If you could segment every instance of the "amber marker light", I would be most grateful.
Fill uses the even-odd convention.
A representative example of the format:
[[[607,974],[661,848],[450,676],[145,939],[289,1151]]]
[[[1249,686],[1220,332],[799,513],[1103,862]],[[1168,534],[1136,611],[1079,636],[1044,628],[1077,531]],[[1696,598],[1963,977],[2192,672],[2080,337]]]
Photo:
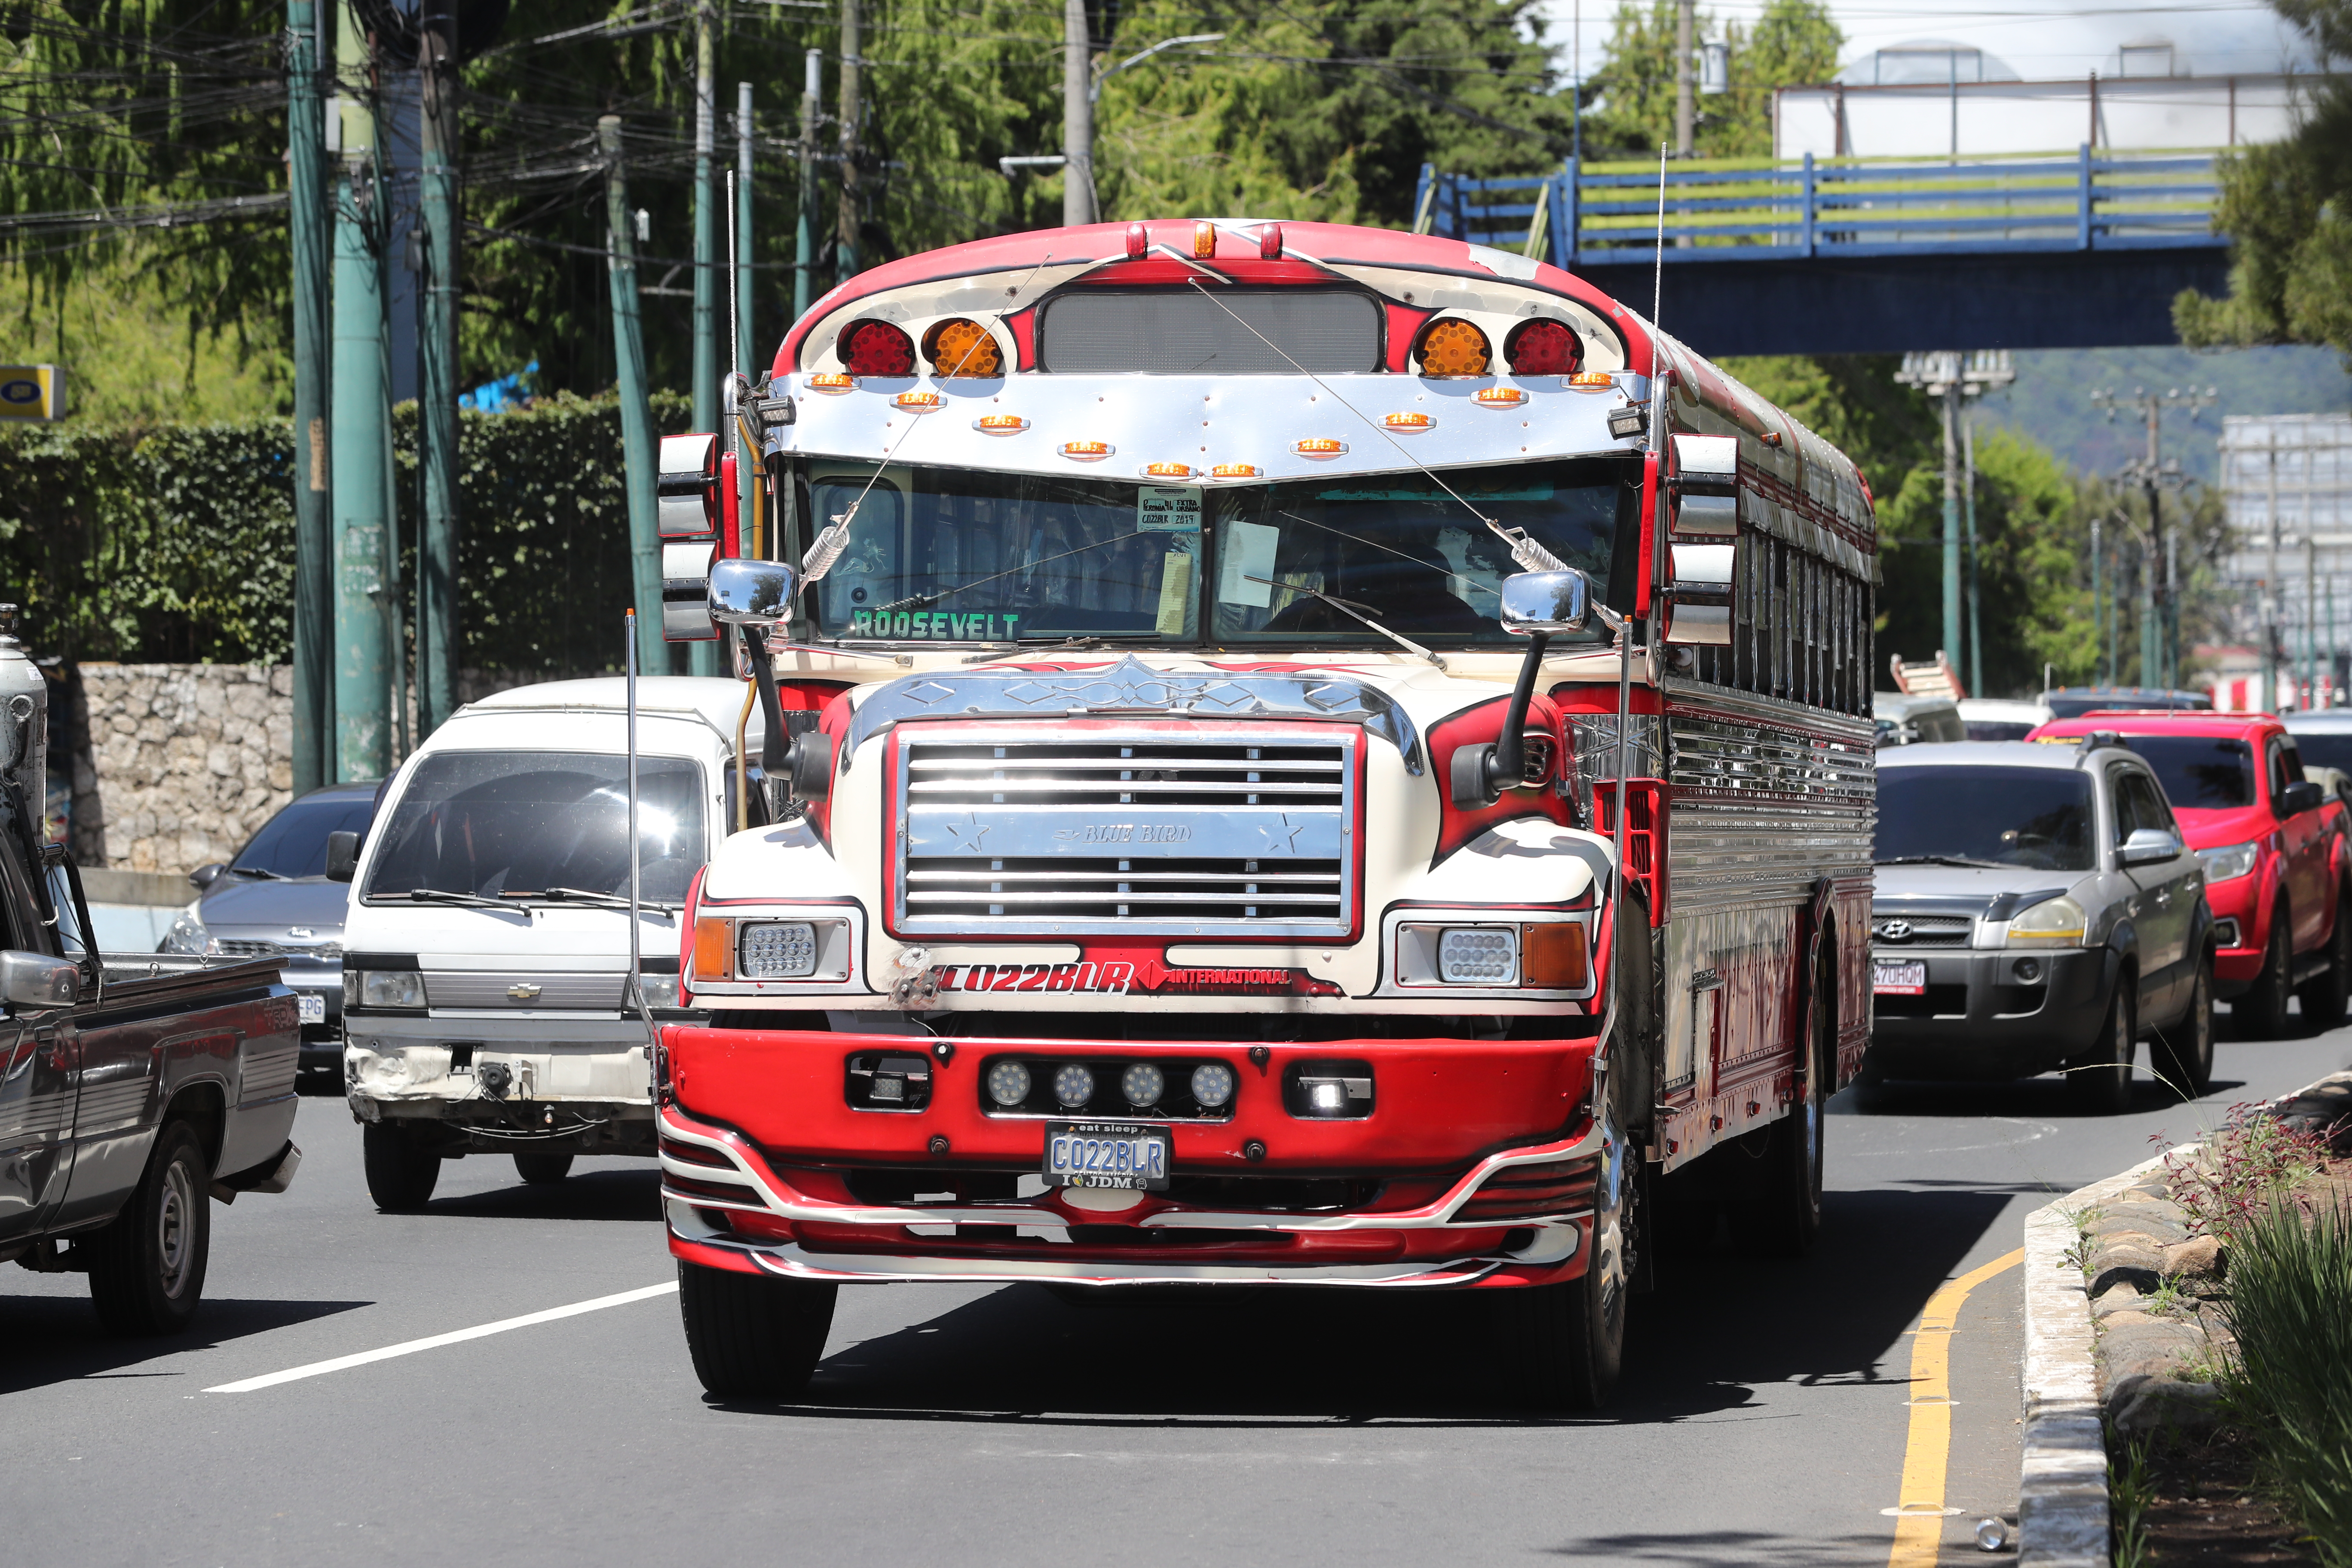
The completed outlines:
[[[1616,384],[1611,373],[1597,371],[1583,371],[1568,377],[1566,384],[1575,390],[1591,392],[1611,390]]]
[[[981,432],[995,436],[1007,436],[1024,432],[1031,426],[1031,420],[1016,415],[998,414],[981,416],[973,422],[973,427]]]
[[[1393,431],[1405,432],[1424,431],[1433,427],[1436,422],[1431,415],[1414,412],[1399,412],[1386,416],[1384,421],[1386,427]]]
[[[1528,395],[1522,390],[1515,387],[1489,387],[1481,389],[1474,395],[1474,400],[1482,406],[1499,408],[1514,408],[1525,403]]]
[[[836,395],[853,391],[856,384],[854,376],[836,373],[816,373],[805,377],[805,386],[812,391]]]
[[[1206,220],[1195,223],[1192,239],[1192,251],[1195,258],[1209,258],[1214,257],[1216,249],[1216,231],[1213,224]]]
[[[915,413],[924,413],[937,410],[944,405],[944,400],[940,395],[928,391],[908,391],[897,395],[892,400],[895,406]]]
[[[1059,448],[1060,454],[1066,458],[1082,461],[1098,461],[1113,454],[1114,448],[1109,443],[1097,440],[1075,440],[1063,443]]]
[[[735,947],[733,920],[725,918],[701,918],[697,921],[692,964],[694,979],[699,981],[722,981],[731,979]]]
[[[1219,479],[1254,479],[1259,477],[1261,470],[1254,464],[1223,464],[1214,466],[1211,471],[1213,478]]]
[[[1335,438],[1318,437],[1299,440],[1294,444],[1294,451],[1300,456],[1314,458],[1328,458],[1345,454],[1348,448],[1345,443]]]
[[[1182,479],[1192,478],[1195,471],[1189,464],[1170,462],[1160,462],[1146,465],[1141,471],[1146,478]]]

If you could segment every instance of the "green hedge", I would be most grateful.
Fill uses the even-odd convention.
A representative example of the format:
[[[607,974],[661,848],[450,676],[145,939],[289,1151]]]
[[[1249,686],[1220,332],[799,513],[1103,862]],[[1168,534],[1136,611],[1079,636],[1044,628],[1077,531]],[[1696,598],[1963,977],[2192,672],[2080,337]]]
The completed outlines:
[[[27,644],[45,656],[147,662],[287,662],[290,659],[293,454],[288,420],[198,426],[39,426],[0,430],[0,596],[25,605]],[[460,665],[468,668],[577,670],[616,667],[630,578],[617,402],[562,395],[517,413],[460,416]],[[414,591],[417,496],[413,404],[394,411],[404,581]],[[657,394],[654,411],[658,430],[686,428],[687,399]]]

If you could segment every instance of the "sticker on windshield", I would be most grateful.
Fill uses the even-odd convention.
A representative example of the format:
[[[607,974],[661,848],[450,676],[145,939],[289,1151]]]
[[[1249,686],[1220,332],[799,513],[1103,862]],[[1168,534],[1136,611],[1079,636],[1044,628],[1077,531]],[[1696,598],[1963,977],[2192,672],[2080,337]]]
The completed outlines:
[[[1139,492],[1137,523],[1138,531],[1168,531],[1198,532],[1202,525],[1202,490],[1192,488],[1162,487],[1142,487]]]
[[[1171,550],[1162,557],[1160,586],[1155,632],[1161,637],[1181,637],[1186,629],[1190,586],[1192,574],[1192,557],[1183,551]]]
[[[1230,605],[1264,608],[1271,605],[1271,586],[1267,583],[1250,580],[1273,576],[1281,530],[1276,527],[1238,521],[1221,527],[1223,569],[1218,593],[1219,601]]]

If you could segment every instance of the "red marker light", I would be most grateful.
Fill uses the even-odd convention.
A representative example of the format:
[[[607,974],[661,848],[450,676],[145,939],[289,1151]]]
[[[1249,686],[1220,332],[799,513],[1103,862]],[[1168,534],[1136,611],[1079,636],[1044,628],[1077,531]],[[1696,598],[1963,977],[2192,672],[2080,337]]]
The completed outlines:
[[[1581,365],[1582,345],[1569,325],[1556,320],[1540,318],[1520,323],[1506,342],[1506,358],[1513,374],[1525,376],[1575,374]]]
[[[853,376],[907,377],[914,373],[916,357],[915,343],[902,329],[884,321],[869,319],[854,321],[842,331],[835,349],[845,370]]]
[[[1280,224],[1266,224],[1260,228],[1258,238],[1260,258],[1266,260],[1280,260],[1283,251],[1283,233]]]
[[[1145,258],[1149,249],[1149,239],[1146,226],[1140,223],[1132,223],[1127,226],[1125,238],[1126,255],[1129,260],[1139,260]]]

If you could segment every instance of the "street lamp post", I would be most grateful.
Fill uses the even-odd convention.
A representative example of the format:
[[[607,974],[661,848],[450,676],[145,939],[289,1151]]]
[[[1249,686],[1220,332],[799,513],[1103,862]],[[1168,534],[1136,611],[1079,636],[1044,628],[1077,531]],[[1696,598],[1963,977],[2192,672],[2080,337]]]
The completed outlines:
[[[1899,384],[1916,387],[1941,402],[1944,453],[1942,626],[1944,652],[1958,667],[1962,653],[1963,552],[1959,424],[1961,401],[2015,380],[2015,372],[2008,351],[1907,353],[1895,378]]]

